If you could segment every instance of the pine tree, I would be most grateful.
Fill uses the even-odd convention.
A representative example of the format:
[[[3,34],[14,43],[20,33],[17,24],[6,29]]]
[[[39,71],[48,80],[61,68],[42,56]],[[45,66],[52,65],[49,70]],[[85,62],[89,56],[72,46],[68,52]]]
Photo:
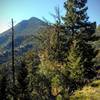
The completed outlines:
[[[70,38],[76,37],[79,38],[80,41],[78,45],[79,45],[79,50],[81,53],[84,70],[84,77],[87,78],[93,78],[93,75],[94,77],[96,73],[95,72],[95,66],[94,68],[95,62],[94,64],[93,57],[94,59],[97,53],[96,51],[95,53],[95,49],[92,46],[92,41],[94,41],[96,37],[94,34],[95,32],[96,25],[95,21],[94,23],[89,22],[88,19],[90,17],[88,17],[86,12],[88,8],[89,7],[86,7],[87,0],[67,0],[64,5],[64,6],[67,11],[65,17],[63,17],[64,22],[66,29],[65,27],[66,31],[67,29],[66,34],[68,34]]]

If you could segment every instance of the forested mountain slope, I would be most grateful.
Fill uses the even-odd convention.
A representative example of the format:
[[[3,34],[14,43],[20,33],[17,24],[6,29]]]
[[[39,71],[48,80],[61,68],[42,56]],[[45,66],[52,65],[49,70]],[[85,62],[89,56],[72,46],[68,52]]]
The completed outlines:
[[[21,55],[25,52],[26,52],[31,49],[33,48],[36,49],[38,48],[37,43],[35,41],[34,37],[40,30],[40,29],[45,27],[46,25],[47,24],[43,21],[37,18],[33,17],[28,20],[24,20],[17,24],[17,26],[16,24],[14,28],[15,34],[15,38],[14,36],[15,40],[15,45],[14,43],[15,47],[15,54],[17,55]],[[1,34],[0,35],[0,63],[2,63],[6,61],[10,58],[11,52],[11,39],[12,41],[11,36],[12,32],[11,34],[11,29],[10,29],[6,31]]]

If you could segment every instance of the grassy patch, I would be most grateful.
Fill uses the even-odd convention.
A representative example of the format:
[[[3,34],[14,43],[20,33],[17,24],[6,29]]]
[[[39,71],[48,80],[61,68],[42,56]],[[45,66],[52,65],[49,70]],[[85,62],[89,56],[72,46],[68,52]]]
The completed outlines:
[[[78,90],[74,92],[74,93],[70,98],[70,100],[100,100],[100,80],[95,80],[97,81],[94,81],[90,84],[87,86],[83,87],[83,89],[82,90]]]

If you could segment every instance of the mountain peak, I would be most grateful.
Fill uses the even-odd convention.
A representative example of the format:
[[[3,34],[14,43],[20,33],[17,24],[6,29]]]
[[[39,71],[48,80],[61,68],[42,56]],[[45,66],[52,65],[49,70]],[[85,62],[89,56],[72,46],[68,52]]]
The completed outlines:
[[[16,53],[17,55],[21,53],[28,52],[26,51],[32,48],[32,47],[37,48],[37,47],[34,40],[32,40],[32,36],[35,35],[37,35],[41,27],[44,28],[45,28],[46,24],[45,22],[40,19],[39,19],[35,17],[31,17],[30,19],[26,20],[22,20],[21,22],[14,26],[15,36],[15,49],[17,50]],[[0,59],[0,63],[7,61],[9,58],[10,57],[7,57],[9,51],[9,55],[11,55],[11,49],[10,51],[11,45],[11,29],[10,29],[6,31],[1,34],[0,35],[0,44],[2,48],[2,50],[6,52],[4,53],[5,52],[1,53],[3,54]],[[2,61],[2,59],[5,59],[5,61]],[[23,49],[22,47],[23,45]]]
[[[31,17],[28,21],[30,23],[39,23],[44,24],[45,22],[40,19],[35,17]]]
[[[33,17],[29,18],[29,20],[40,20],[40,19],[36,17]]]

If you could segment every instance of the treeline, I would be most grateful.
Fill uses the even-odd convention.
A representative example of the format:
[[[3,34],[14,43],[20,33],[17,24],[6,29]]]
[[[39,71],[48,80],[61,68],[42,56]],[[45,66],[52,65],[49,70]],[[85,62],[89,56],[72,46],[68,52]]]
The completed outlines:
[[[81,88],[86,84],[90,82],[97,75],[96,70],[96,63],[95,58],[98,52],[93,45],[94,41],[98,40],[99,39],[95,34],[96,26],[96,22],[91,23],[88,19],[87,12],[86,12],[88,8],[86,7],[87,0],[67,0],[64,4],[64,5],[66,12],[65,16],[60,16],[60,12],[58,7],[56,10],[56,15],[54,15],[55,19],[55,24],[52,24],[48,23],[47,28],[43,30],[35,37],[39,43],[39,48],[40,48],[38,52],[28,52],[26,56],[22,58],[25,58],[16,66],[16,79],[14,89],[12,86],[12,78],[8,73],[7,75],[7,70],[1,71],[0,84],[0,100],[12,100],[14,95],[16,97],[15,100],[68,100],[70,99],[70,95],[77,89]]]

